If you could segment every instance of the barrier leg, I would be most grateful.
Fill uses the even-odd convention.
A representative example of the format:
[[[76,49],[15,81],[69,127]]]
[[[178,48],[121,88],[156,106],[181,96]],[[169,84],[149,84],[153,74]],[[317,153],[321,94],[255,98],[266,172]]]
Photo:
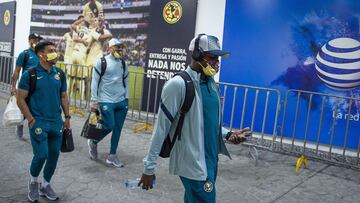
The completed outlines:
[[[258,151],[255,146],[249,146],[249,155],[254,161],[254,165],[257,166],[259,157]]]
[[[136,123],[133,128],[133,132],[136,133],[143,131],[150,133],[153,131],[153,125],[148,123],[142,122],[138,122],[140,123]]]

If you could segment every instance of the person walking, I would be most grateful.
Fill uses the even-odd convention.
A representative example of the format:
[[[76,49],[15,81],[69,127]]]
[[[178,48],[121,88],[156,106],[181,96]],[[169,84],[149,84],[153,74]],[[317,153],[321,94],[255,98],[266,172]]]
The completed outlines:
[[[28,36],[29,48],[20,53],[16,61],[16,66],[14,72],[12,76],[11,89],[11,94],[14,95],[16,94],[16,85],[20,75],[21,69],[23,73],[29,69],[30,67],[34,67],[38,65],[39,61],[39,57],[36,55],[35,51],[35,47],[39,41],[43,39],[39,34],[35,33],[32,33]],[[23,125],[20,125],[16,126],[16,134],[20,140],[23,136]]]
[[[118,167],[123,167],[124,163],[118,159],[117,154],[116,154],[120,138],[121,132],[128,109],[128,96],[129,92],[128,81],[129,81],[128,74],[129,76],[128,68],[124,60],[121,58],[124,46],[118,39],[114,38],[109,41],[109,54],[97,61],[95,67],[93,68],[91,88],[91,107],[92,111],[99,111],[101,115],[104,129],[102,136],[100,134],[101,140],[108,134],[112,132],[110,151],[105,163]],[[88,140],[89,152],[90,157],[92,160],[96,160],[98,156],[97,146],[100,141]]]
[[[155,177],[156,160],[162,150],[163,143],[169,133],[172,137],[174,144],[170,154],[169,169],[171,174],[178,175],[185,189],[184,202],[188,203],[197,202],[216,202],[215,184],[218,170],[218,154],[230,155],[224,143],[224,139],[233,144],[238,144],[245,140],[245,136],[250,133],[250,129],[246,128],[236,132],[232,132],[222,127],[222,119],[219,89],[212,77],[219,71],[219,57],[229,55],[229,53],[225,52],[220,49],[219,40],[214,36],[201,34],[190,41],[189,49],[192,53],[192,60],[190,66],[185,70],[185,74],[189,76],[190,80],[185,81],[180,75],[176,75],[165,84],[161,94],[161,102],[158,114],[158,118],[153,132],[151,144],[148,153],[144,159],[144,171],[138,185],[147,190],[152,188]],[[192,83],[195,90],[195,95],[189,110],[185,115],[181,112],[183,103],[186,100],[185,95],[188,90],[185,83]],[[184,116],[183,124],[181,129],[181,133],[174,137],[181,116]]]
[[[50,184],[51,179],[56,169],[62,141],[62,132],[63,128],[70,129],[70,119],[67,93],[66,92],[66,77],[63,71],[55,66],[57,58],[56,48],[54,43],[48,41],[44,41],[37,44],[35,48],[35,52],[41,60],[36,67],[30,69],[23,74],[20,80],[17,93],[17,103],[28,122],[33,155],[30,168],[30,180],[28,184],[28,199],[32,202],[38,201],[40,195],[45,197],[50,200],[55,200],[59,198],[58,194],[54,190]],[[38,177],[42,169],[44,174],[41,186],[39,182]],[[61,111],[61,107],[65,115],[65,121],[62,120]]]

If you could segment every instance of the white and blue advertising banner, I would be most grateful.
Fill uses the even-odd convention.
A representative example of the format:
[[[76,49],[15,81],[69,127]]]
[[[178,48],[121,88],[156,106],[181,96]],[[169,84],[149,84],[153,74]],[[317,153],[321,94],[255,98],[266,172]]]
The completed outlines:
[[[284,0],[275,0],[271,1],[263,0],[238,0],[236,1],[227,1],[223,42],[223,49],[231,52],[232,57],[222,60],[220,80],[226,82],[278,89],[281,93],[281,109],[276,126],[277,134],[282,134],[286,137],[294,137],[299,140],[303,140],[305,135],[308,142],[317,142],[355,149],[359,148],[360,124],[360,100],[326,97],[319,95],[311,96],[307,94],[289,93],[287,102],[285,100],[288,91],[294,89],[359,99],[360,95],[360,0],[296,0],[292,1]],[[264,111],[265,95],[259,94],[257,105],[258,109],[254,121],[254,131],[261,132]],[[269,108],[276,105],[276,97],[270,96],[269,101],[269,107],[266,119],[265,133],[272,134],[276,108]],[[233,121],[234,127],[239,127],[244,92],[238,92],[237,98],[235,114]],[[233,95],[228,94],[226,99],[224,113],[224,124],[230,124],[232,101]],[[248,103],[246,109],[244,126],[250,125],[251,119],[246,119],[252,116],[254,104]],[[254,93],[250,93],[247,98],[253,98]],[[283,107],[287,103],[287,108]],[[286,113],[284,118],[284,108]]]

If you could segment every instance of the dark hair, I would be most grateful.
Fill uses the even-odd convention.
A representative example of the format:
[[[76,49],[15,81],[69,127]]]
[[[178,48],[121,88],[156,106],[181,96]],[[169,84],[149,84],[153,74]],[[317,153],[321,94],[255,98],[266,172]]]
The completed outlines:
[[[48,41],[42,41],[38,43],[35,48],[35,53],[38,54],[38,52],[44,51],[44,50],[46,46],[50,46],[50,45],[54,46],[56,45],[52,42]]]

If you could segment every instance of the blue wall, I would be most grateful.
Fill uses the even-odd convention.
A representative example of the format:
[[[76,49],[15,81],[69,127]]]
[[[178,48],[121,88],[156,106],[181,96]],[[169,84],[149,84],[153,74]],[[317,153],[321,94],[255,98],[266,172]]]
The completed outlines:
[[[316,56],[329,41],[339,38],[350,38],[358,42],[360,38],[359,29],[360,0],[320,0],[316,1],[308,0],[275,0],[271,1],[265,0],[238,0],[236,1],[227,1],[226,8],[223,49],[232,52],[231,58],[222,59],[222,65],[220,81],[233,83],[275,88],[281,90],[282,109],[286,92],[290,89],[298,89],[359,98],[360,92],[359,85],[355,85],[352,89],[338,90],[331,87],[319,78],[319,73],[315,66],[318,62]],[[320,142],[328,144],[330,140],[332,120],[332,114],[335,108],[335,100],[326,99],[323,124],[321,131]],[[348,110],[349,102],[341,99],[337,114],[344,116],[336,120],[337,124],[335,132],[334,143],[339,146],[343,146],[346,122],[345,116]],[[349,135],[347,146],[353,148],[358,148],[360,129],[360,121],[355,120],[360,110],[360,102],[355,102],[352,106],[352,113],[355,119],[350,121]],[[309,135],[308,140],[316,141],[320,117],[321,97],[315,96],[312,102]],[[297,139],[303,139],[305,132],[306,115],[310,97],[302,96],[300,100],[300,111],[297,129],[295,135]],[[295,114],[294,107],[296,103],[297,96],[292,94],[289,98],[289,107],[286,114],[284,132],[285,136],[292,136],[293,124]],[[266,97],[262,96],[259,101],[259,111],[255,120],[255,131],[260,131],[262,120],[261,108],[264,104]],[[224,123],[230,123],[232,93],[227,96]],[[356,63],[352,73],[360,74],[360,66],[356,64],[360,62],[360,47],[355,43],[352,51],[359,53],[358,57],[351,60]],[[238,112],[234,121],[235,127],[239,124],[242,105],[242,93],[239,93],[236,107]],[[269,109],[269,117],[266,133],[272,133],[272,125],[275,109]],[[281,113],[277,128],[279,135],[283,111]],[[276,97],[272,97],[270,103],[272,107],[276,104]],[[252,112],[252,105],[248,105],[246,112]],[[251,114],[247,113],[246,122],[250,120]],[[360,78],[353,78],[352,82],[360,81]]]

